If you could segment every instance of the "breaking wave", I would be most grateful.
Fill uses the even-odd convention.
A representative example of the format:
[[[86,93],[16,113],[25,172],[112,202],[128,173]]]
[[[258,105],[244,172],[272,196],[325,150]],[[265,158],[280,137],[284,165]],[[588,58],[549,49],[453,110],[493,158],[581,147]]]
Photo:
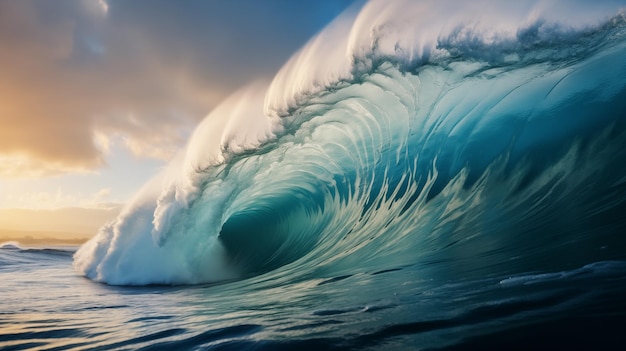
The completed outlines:
[[[489,1],[455,3],[451,1],[374,1],[343,14],[288,61],[270,84],[255,83],[235,94],[206,117],[177,158],[138,193],[116,220],[106,225],[74,255],[74,269],[94,280],[114,284],[193,284],[254,277],[292,280],[310,276],[383,270],[426,261],[446,262],[463,270],[483,273],[525,271],[541,268],[567,269],[591,262],[623,258],[626,201],[626,16],[615,1],[530,1],[519,4]]]

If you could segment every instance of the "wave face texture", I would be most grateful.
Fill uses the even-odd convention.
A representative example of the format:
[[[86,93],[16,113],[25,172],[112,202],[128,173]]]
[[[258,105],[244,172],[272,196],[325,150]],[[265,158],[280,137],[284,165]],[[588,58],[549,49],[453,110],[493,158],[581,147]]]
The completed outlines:
[[[107,225],[74,255],[74,269],[91,279],[115,285],[190,284],[243,279],[290,281],[392,269],[431,261],[442,269],[467,275],[502,275],[541,270],[562,271],[595,262],[626,259],[626,64],[626,18],[622,3],[614,1],[528,1],[524,2],[374,1],[341,16],[299,51],[269,83],[256,83],[239,91],[206,117],[178,157],[138,193],[116,220]]]

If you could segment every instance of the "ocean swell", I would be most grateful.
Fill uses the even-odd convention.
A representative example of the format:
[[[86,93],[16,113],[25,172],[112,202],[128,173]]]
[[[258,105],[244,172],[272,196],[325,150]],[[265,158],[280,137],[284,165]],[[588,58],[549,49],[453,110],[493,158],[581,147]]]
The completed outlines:
[[[620,234],[626,226],[621,216],[626,202],[626,160],[624,125],[626,110],[626,19],[619,5],[612,1],[596,2],[534,1],[516,5],[494,1],[456,3],[451,1],[395,2],[373,1],[340,17],[287,62],[271,83],[256,83],[235,94],[206,117],[177,158],[138,193],[121,214],[75,254],[74,268],[89,278],[110,284],[193,284],[261,276],[271,279],[295,279],[389,269],[431,260],[444,261],[465,272],[510,272],[546,268],[548,257],[557,251],[566,254],[549,264],[583,265],[591,261],[618,257],[626,246]],[[580,254],[591,245],[599,250]]]

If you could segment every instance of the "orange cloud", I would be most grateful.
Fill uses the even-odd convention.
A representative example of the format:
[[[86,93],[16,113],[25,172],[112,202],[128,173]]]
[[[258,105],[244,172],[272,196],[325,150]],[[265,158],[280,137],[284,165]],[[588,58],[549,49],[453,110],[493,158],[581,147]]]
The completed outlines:
[[[91,170],[104,166],[111,143],[119,143],[138,156],[168,158],[185,140],[196,123],[230,93],[249,81],[271,77],[297,48],[349,4],[350,0],[321,2],[249,1],[238,2],[216,1],[179,2],[162,0],[119,1],[115,0],[53,1],[20,0],[0,2],[0,155],[6,162],[0,163],[0,177],[37,176]]]
[[[109,138],[119,136],[125,146],[138,156],[168,158],[184,141],[188,132],[197,122],[225,93],[213,92],[199,96],[198,92],[208,90],[181,74],[181,68],[164,66],[153,53],[144,50],[138,42],[134,44],[132,32],[127,38],[113,28],[106,28],[105,17],[94,17],[93,7],[85,7],[86,2],[75,2],[71,8],[57,9],[61,14],[47,18],[45,2],[19,1],[0,3],[0,67],[3,73],[0,85],[0,177],[23,177],[42,176],[60,173],[88,171],[105,165],[104,151],[94,135]],[[104,51],[108,40],[115,49],[110,53]]]
[[[120,206],[107,208],[65,208],[49,210],[15,209],[0,209],[0,242],[10,238],[8,234],[12,231],[17,231],[26,233],[30,235],[37,234],[47,236],[54,236],[55,233],[70,233],[79,234],[85,237],[89,237],[93,235],[98,231],[99,227],[114,219],[118,214],[120,210]]]

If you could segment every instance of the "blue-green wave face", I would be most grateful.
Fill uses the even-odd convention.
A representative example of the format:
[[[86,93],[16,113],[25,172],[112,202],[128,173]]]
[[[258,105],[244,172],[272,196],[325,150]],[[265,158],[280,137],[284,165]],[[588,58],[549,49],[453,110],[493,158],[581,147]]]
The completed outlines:
[[[298,280],[317,275],[326,276],[390,269],[420,262],[445,262],[450,271],[479,274],[515,272],[624,257],[626,198],[626,18],[617,1],[530,1],[515,5],[496,1],[469,2],[439,1],[374,1],[337,19],[290,60],[269,84],[257,83],[237,93],[206,117],[176,160],[140,192],[115,221],[107,225],[75,254],[75,269],[92,279],[112,284],[190,284],[246,278]]]

